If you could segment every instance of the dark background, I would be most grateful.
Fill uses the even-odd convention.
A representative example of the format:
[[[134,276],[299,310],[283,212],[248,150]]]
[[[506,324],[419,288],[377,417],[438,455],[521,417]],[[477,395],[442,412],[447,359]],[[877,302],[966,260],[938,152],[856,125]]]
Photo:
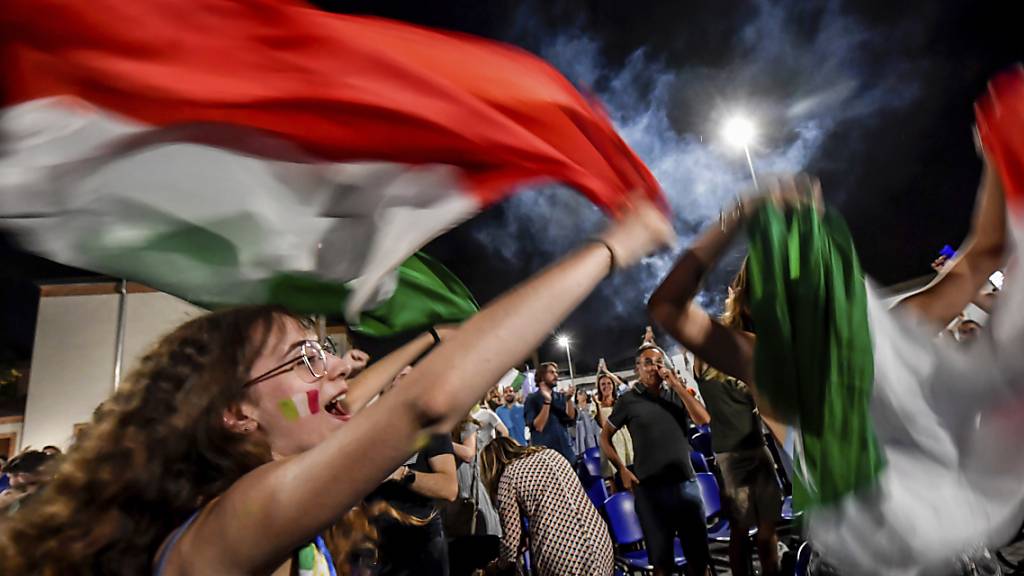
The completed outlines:
[[[828,129],[801,158],[800,167],[821,177],[827,200],[846,216],[867,272],[884,286],[929,274],[929,264],[944,244],[957,245],[966,234],[981,166],[971,141],[972,103],[992,74],[1024,59],[1019,24],[1011,2],[927,1],[893,2],[838,1],[834,2],[648,1],[511,1],[355,2],[320,0],[314,3],[327,10],[383,16],[508,41],[553,60],[574,82],[605,99],[617,121],[628,120],[635,103],[615,106],[615,80],[641,49],[645,65],[633,88],[641,99],[657,88],[656,78],[671,75],[664,101],[672,130],[680,137],[709,134],[707,102],[755,99],[760,110],[790,110],[797,94],[824,94],[848,79],[852,88],[804,117]],[[565,192],[539,191],[497,206],[432,243],[428,249],[465,281],[482,304],[573,247],[558,232],[565,220],[574,218],[561,203],[531,204]],[[626,364],[647,323],[641,308],[654,279],[624,276],[599,289],[562,327],[572,338],[576,371],[592,371],[598,357],[607,357],[613,366]],[[35,280],[89,275],[20,252],[6,236],[0,239],[2,329],[0,333],[0,360],[30,356],[38,295]],[[767,158],[800,140],[792,125],[772,121],[761,127],[766,135],[757,154]],[[687,188],[662,180],[673,201],[684,242],[708,219],[705,215],[687,215]],[[586,38],[601,63],[589,72],[575,69],[574,56],[558,38]],[[707,285],[709,306],[719,303],[730,271],[727,266]],[[552,344],[542,347],[541,357],[564,361],[564,351]],[[529,218],[528,228],[509,226]],[[581,242],[587,230],[572,230]]]

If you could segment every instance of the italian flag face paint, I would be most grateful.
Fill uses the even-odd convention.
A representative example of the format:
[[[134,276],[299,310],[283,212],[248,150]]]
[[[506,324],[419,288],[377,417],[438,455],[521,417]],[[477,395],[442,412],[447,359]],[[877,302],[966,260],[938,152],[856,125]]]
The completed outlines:
[[[302,393],[298,393],[287,399],[281,400],[278,404],[279,408],[286,419],[290,421],[296,421],[301,418],[310,416],[320,411],[319,398],[319,391],[316,389],[311,389]]]

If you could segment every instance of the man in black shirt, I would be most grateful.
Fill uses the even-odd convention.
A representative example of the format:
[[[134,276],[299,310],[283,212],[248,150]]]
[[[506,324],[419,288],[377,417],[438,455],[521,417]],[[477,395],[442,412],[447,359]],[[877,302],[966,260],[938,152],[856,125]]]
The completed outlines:
[[[444,434],[431,436],[427,445],[394,473],[366,498],[367,502],[383,500],[399,512],[419,520],[428,520],[424,526],[409,524],[390,517],[382,517],[376,522],[379,532],[378,552],[381,566],[380,575],[403,575],[424,574],[448,576],[448,554],[446,538],[436,503],[436,499],[455,500],[458,490],[454,453],[450,437]]]
[[[629,391],[620,396],[602,430],[601,446],[609,460],[618,468],[626,488],[634,491],[637,513],[643,530],[648,552],[656,576],[670,574],[675,568],[673,539],[679,536],[687,561],[687,573],[693,576],[704,576],[708,571],[710,561],[703,505],[689,456],[690,448],[687,432],[690,418],[697,424],[706,424],[711,420],[705,408],[674,371],[667,367],[664,352],[653,343],[646,343],[639,349],[636,361],[637,381]],[[624,465],[612,443],[612,437],[621,426],[627,426],[633,441],[635,474]]]

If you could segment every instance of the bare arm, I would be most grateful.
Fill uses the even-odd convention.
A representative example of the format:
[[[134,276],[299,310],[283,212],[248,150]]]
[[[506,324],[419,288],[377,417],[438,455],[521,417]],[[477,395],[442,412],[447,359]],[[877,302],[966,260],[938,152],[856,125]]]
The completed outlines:
[[[475,457],[477,440],[476,433],[474,432],[468,436],[464,434],[461,442],[457,442],[453,441],[453,448],[456,455],[460,460],[467,463],[471,463]]]
[[[631,490],[640,483],[637,478],[623,462],[614,445],[612,438],[617,431],[616,427],[606,420],[603,426],[599,440],[599,444],[602,451],[611,464],[618,470],[624,486],[627,490]]]
[[[753,379],[753,361],[754,339],[750,333],[725,327],[707,314],[694,300],[708,271],[717,261],[740,231],[743,223],[740,218],[731,216],[709,224],[699,238],[683,253],[670,273],[653,294],[648,303],[648,311],[653,319],[684,347],[717,368],[749,384]]]
[[[509,437],[509,431],[505,425],[500,418],[496,418],[495,428],[499,437]]]
[[[537,432],[543,431],[550,415],[551,405],[551,398],[545,398],[538,415],[533,419],[533,427]]]
[[[340,430],[306,452],[263,465],[239,479],[202,513],[171,553],[171,574],[203,572],[272,573],[314,534],[332,524],[397,468],[412,453],[425,435],[448,432],[508,369],[524,359],[579,304],[608,273],[612,262],[628,266],[674,237],[666,218],[649,202],[642,202],[602,237],[607,244],[590,243],[489,304],[440,345],[406,377],[407,382],[357,414]]]
[[[996,171],[986,161],[981,180],[971,229],[957,256],[932,283],[919,292],[901,301],[896,307],[914,310],[917,314],[937,325],[945,326],[956,317],[977,294],[992,273],[1001,266],[1005,258],[1006,236],[1006,217],[1002,183]]]
[[[616,469],[620,469],[624,467],[621,458],[616,449],[612,440],[613,436],[617,432],[617,428],[606,419],[602,425],[601,434],[599,440],[599,444],[602,451],[607,459]]]
[[[566,413],[569,418],[575,419],[577,415],[575,403],[575,390],[574,388],[570,390],[570,394],[566,394]]]
[[[409,365],[430,348],[433,343],[433,337],[428,333],[424,333],[371,365],[363,371],[355,378],[349,381],[349,388],[346,398],[349,413],[355,414],[381,392],[404,367]]]
[[[991,313],[995,303],[995,293],[983,290],[980,290],[971,302],[987,313]]]
[[[428,462],[433,472],[415,472],[415,478],[409,489],[423,496],[450,501],[454,501],[458,494],[458,482],[456,472],[456,465],[454,456],[450,454],[441,454],[430,458]],[[410,471],[404,467],[406,471],[396,479],[400,480]]]
[[[696,425],[705,425],[710,423],[711,418],[705,406],[690,392],[677,374],[669,368],[665,368],[663,372],[662,376],[669,384],[672,389],[681,400],[690,417]]]

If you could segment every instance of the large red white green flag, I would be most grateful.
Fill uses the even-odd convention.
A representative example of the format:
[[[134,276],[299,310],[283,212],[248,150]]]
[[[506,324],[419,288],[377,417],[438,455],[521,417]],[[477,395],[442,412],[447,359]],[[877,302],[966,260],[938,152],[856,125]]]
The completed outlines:
[[[29,249],[61,262],[135,280],[207,305],[300,301],[309,286],[348,283],[346,311],[350,319],[391,293],[394,269],[426,242],[524,185],[555,181],[567,184],[613,213],[634,189],[660,199],[659,185],[601,111],[547,63],[517,48],[469,36],[439,32],[382,19],[329,14],[293,0],[93,0],[7,0],[0,14],[4,106],[0,111],[0,216]]]

